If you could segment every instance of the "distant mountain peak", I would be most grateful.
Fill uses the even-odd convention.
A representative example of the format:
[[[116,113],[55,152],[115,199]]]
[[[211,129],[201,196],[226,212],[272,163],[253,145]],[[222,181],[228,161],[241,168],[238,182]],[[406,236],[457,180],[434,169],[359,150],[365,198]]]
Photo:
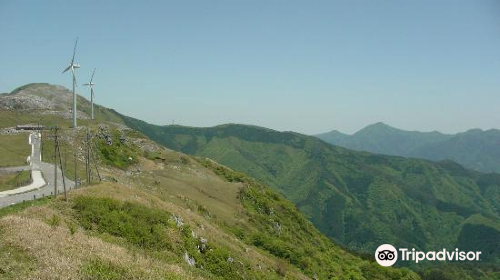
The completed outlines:
[[[388,125],[383,122],[379,121],[380,122],[377,122],[371,125],[372,126],[376,126],[391,127]]]
[[[367,126],[364,128],[382,128],[393,129],[397,129],[383,122],[377,122],[375,123]]]
[[[324,133],[321,134],[331,134],[344,135],[348,135],[344,133],[339,131],[340,130],[331,130],[331,131]]]
[[[402,132],[403,130],[398,129],[386,124],[382,122],[378,122],[373,124],[372,124],[365,127],[354,134],[355,135],[361,135],[369,133],[387,133]]]
[[[63,86],[50,84],[46,83],[31,83],[17,88],[12,91],[9,95],[28,95],[37,94],[35,95],[44,94],[46,95],[51,94],[72,94],[72,92],[68,89]]]
[[[73,92],[63,86],[44,83],[31,83],[17,88],[8,94],[0,95],[0,109],[20,111],[29,110],[35,110],[44,111],[50,114],[57,112],[64,115],[64,117],[68,117],[73,103]],[[90,102],[81,96],[78,96],[78,118],[88,118],[86,112]]]

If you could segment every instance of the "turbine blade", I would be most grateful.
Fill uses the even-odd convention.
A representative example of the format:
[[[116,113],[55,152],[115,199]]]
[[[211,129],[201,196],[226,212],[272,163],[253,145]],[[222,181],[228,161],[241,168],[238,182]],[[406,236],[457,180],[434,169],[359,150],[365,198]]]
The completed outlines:
[[[74,62],[76,51],[78,41],[78,37],[77,37],[74,48],[73,56],[72,59],[71,64],[75,63]]]
[[[71,69],[71,67],[72,65],[68,66],[62,73],[64,73]]]
[[[74,70],[73,73],[73,81],[75,85],[76,88],[78,85],[76,80],[76,76]]]
[[[96,69],[94,67],[90,81],[90,83],[92,83],[95,72]]]

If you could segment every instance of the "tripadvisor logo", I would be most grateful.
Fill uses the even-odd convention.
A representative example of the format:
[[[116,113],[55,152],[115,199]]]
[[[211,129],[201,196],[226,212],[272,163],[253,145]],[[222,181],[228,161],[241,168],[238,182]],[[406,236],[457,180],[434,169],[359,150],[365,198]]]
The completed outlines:
[[[389,244],[384,244],[380,246],[376,249],[375,255],[376,261],[382,266],[391,266],[397,261],[398,255],[396,248]]]
[[[477,251],[475,252],[472,251],[468,252],[460,251],[457,249],[450,251],[444,249],[438,252],[430,251],[426,253],[421,251],[415,251],[415,249],[409,250],[405,248],[401,248],[398,250],[394,247],[389,244],[383,244],[377,248],[375,254],[375,258],[377,262],[382,266],[392,266],[398,259],[398,252],[399,251],[401,261],[413,261],[417,263],[424,260],[433,261],[437,260],[440,261],[479,261],[481,252]]]

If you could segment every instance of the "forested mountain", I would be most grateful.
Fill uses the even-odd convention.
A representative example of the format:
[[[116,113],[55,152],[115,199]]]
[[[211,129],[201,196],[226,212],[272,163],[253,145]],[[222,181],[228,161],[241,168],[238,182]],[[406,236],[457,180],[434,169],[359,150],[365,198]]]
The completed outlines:
[[[479,235],[485,230],[491,233],[474,245],[488,252],[488,260],[497,261],[500,251],[491,247],[499,241],[500,174],[484,174],[466,169],[451,161],[434,162],[353,151],[330,145],[316,138],[290,132],[280,132],[258,127],[232,124],[206,128],[196,128],[176,126],[155,126],[130,118],[124,118],[126,123],[167,147],[190,154],[211,158],[234,169],[247,173],[284,194],[298,206],[321,231],[350,248],[370,252],[380,244],[389,243],[404,247],[432,250],[436,248],[463,246],[470,236]]]
[[[330,132],[316,135],[319,138],[331,144],[359,151],[365,151],[382,154],[428,159],[437,161],[442,160],[453,160],[468,168],[484,172],[495,172],[500,173],[500,130],[492,129],[485,131],[478,129],[472,129],[465,132],[452,135],[435,132],[422,132],[401,130],[387,125],[383,123],[378,123],[370,125],[351,135],[341,133],[335,130]]]

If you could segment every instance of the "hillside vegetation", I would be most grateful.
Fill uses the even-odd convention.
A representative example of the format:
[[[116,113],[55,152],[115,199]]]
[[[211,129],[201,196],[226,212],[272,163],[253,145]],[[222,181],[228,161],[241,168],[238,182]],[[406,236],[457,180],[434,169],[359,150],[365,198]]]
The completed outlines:
[[[324,233],[352,249],[371,252],[381,244],[388,243],[401,247],[434,250],[445,247],[453,249],[457,246],[463,247],[467,236],[481,236],[486,229],[496,239],[499,235],[500,175],[480,173],[466,169],[455,163],[447,161],[436,163],[423,160],[386,156],[352,151],[330,145],[314,138],[294,133],[285,133],[257,127],[238,125],[227,125],[210,128],[194,128],[174,126],[161,127],[148,125],[130,118],[126,123],[167,147],[187,153],[210,158],[250,175],[279,191],[295,203],[302,212]],[[491,250],[491,242],[480,238],[473,245],[478,250]],[[485,261],[498,263],[499,254],[495,250]],[[471,217],[481,217],[477,223],[469,223]]]
[[[28,142],[28,133],[17,133],[10,135],[4,135],[0,134],[0,154],[2,155],[0,158],[0,166],[6,167],[7,166],[23,166],[27,165],[27,157],[31,152],[31,147]]]
[[[54,111],[32,110],[26,107],[1,110],[3,127],[40,121],[43,126],[60,125],[59,136],[63,166],[67,176],[74,176],[73,162],[77,163],[77,177],[84,178],[83,157],[87,130],[93,135],[94,148],[97,154],[102,184],[94,177],[92,182],[82,181],[83,186],[70,192],[68,200],[45,198],[0,209],[0,279],[279,279],[421,279],[409,269],[383,268],[369,258],[361,258],[341,248],[317,230],[295,206],[281,195],[252,179],[208,159],[193,157],[161,147],[140,134],[123,126],[113,111],[105,110],[112,118],[68,130],[68,119],[60,118],[59,104],[54,103]],[[36,84],[22,88],[9,96],[9,102],[32,100],[32,96],[51,96],[43,92],[51,87]],[[50,129],[42,132],[44,160],[51,162],[54,148]],[[25,96],[18,100],[16,94]]]
[[[71,192],[68,201],[44,199],[0,209],[0,276],[4,278],[81,279],[420,279],[498,279],[498,252],[491,245],[497,243],[498,227],[499,177],[495,174],[486,175],[467,170],[451,162],[434,163],[355,152],[332,146],[314,138],[294,133],[283,133],[251,126],[228,125],[204,129],[175,126],[158,127],[119,114],[103,107],[99,119],[92,124],[85,119],[88,101],[82,100],[79,114],[83,128],[61,130],[63,166],[68,176],[72,177],[72,164],[76,158],[78,178],[83,178],[83,146],[86,128],[96,136],[103,127],[112,141],[108,144],[106,138],[95,137],[103,184],[94,179],[91,186]],[[454,266],[418,268],[421,277],[407,269],[382,268],[373,261],[373,248],[383,243],[421,248],[450,245],[489,247],[488,262],[472,267]],[[69,117],[55,103],[55,111],[5,108],[0,110],[3,127],[40,121],[46,126],[57,124],[64,128],[70,125]],[[9,97],[15,104],[35,94],[51,101],[49,84],[33,84],[21,88]],[[44,159],[50,161],[53,148],[49,141],[44,141]],[[473,236],[486,233],[488,237],[474,244],[467,241]],[[324,233],[351,249],[346,250],[332,242]],[[181,153],[158,146],[146,137],[151,139]],[[362,257],[351,250],[368,252]],[[28,96],[18,100],[19,94]]]
[[[125,170],[108,164],[101,168],[104,176],[114,180],[70,192],[68,203],[60,199],[45,199],[0,210],[0,253],[0,277],[10,279],[31,278],[58,279],[314,279],[420,279],[417,275],[408,270],[383,268],[371,260],[364,260],[341,249],[317,231],[307,219],[292,204],[276,193],[241,174],[208,160],[195,158],[160,148],[145,139],[140,140],[144,145],[137,145],[147,157],[140,156],[137,163]]]

